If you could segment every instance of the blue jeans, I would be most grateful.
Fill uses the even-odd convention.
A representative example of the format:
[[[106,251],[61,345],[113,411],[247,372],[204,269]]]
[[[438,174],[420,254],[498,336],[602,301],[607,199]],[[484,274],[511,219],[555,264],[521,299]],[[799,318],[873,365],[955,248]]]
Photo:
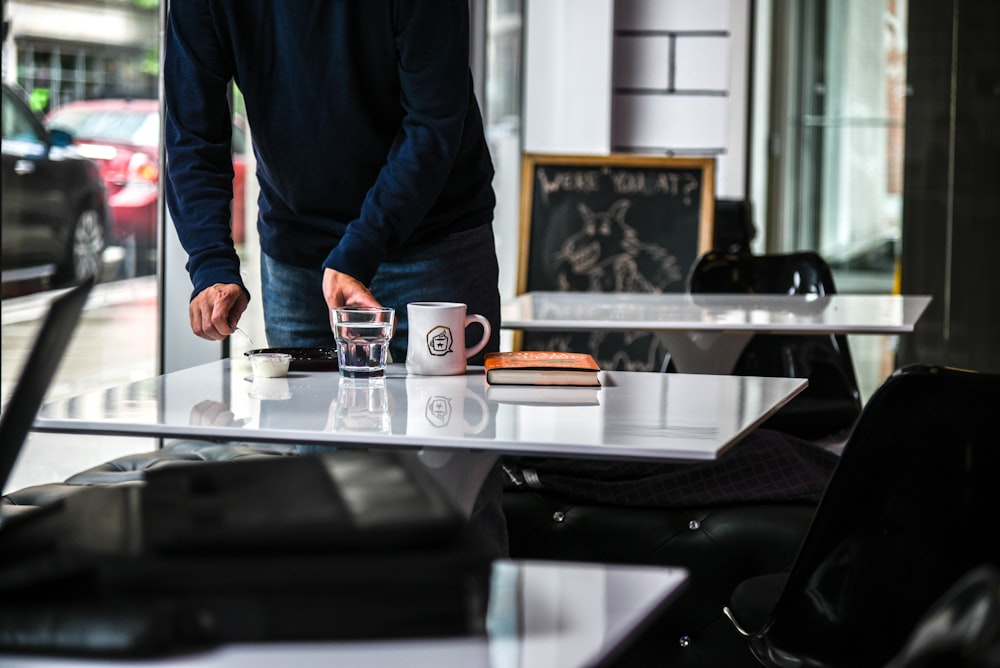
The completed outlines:
[[[500,310],[499,271],[492,225],[482,225],[409,250],[404,257],[383,262],[369,287],[381,304],[395,309],[398,325],[389,347],[393,362],[405,362],[408,331],[405,305],[415,301],[453,301],[467,304],[469,313],[481,313],[490,321],[493,330],[490,341],[482,352],[469,360],[472,365],[480,365],[486,352],[499,350]],[[322,293],[322,270],[296,267],[277,262],[262,252],[261,261],[263,310],[268,345],[278,347],[334,347],[330,325],[328,309]],[[481,330],[474,325],[468,328],[469,345],[481,339]]]

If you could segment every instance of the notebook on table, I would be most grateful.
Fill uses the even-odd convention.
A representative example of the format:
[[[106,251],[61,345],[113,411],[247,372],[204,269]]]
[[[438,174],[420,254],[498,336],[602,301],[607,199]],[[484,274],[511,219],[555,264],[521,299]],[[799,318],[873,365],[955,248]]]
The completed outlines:
[[[393,452],[339,449],[324,454],[181,464],[149,471],[143,485],[92,486],[45,505],[6,518],[0,528],[0,651],[115,656],[157,655],[223,643],[455,635],[482,633],[491,560],[471,540],[466,521],[450,496],[418,464]],[[93,282],[89,281],[54,299],[0,421],[0,485],[5,485],[70,340]]]

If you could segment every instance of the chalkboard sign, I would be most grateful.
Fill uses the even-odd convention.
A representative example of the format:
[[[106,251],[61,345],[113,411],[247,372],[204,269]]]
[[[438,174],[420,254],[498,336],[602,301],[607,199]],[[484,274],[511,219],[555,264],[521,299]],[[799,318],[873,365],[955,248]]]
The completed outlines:
[[[700,255],[711,248],[713,237],[714,188],[714,159],[630,155],[570,156],[527,154],[523,158],[520,262],[517,291],[577,291],[643,293],[684,292],[688,272]],[[659,370],[666,352],[656,337],[648,332],[620,334],[596,331],[592,334],[526,333],[516,341],[519,348],[575,350],[593,353],[604,369]]]

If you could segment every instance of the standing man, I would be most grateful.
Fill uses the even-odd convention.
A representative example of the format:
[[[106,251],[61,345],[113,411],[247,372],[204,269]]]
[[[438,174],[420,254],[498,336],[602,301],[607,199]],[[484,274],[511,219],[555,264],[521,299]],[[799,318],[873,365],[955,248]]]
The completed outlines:
[[[390,348],[395,362],[405,361],[407,302],[433,300],[463,302],[492,321],[493,338],[481,355],[499,348],[498,266],[493,235],[493,169],[469,68],[469,14],[466,0],[170,0],[166,30],[165,85],[166,200],[195,285],[189,311],[193,333],[213,341],[230,335],[249,301],[230,232],[232,190],[231,115],[227,93],[232,80],[243,94],[257,162],[263,310],[269,346],[330,346],[329,308],[342,305],[386,305],[396,309],[399,325]]]
[[[165,102],[166,198],[194,287],[189,309],[192,331],[203,338],[219,341],[232,333],[249,300],[231,235],[232,178],[230,84],[234,81],[244,96],[257,164],[263,310],[268,345],[282,347],[325,347],[333,344],[328,309],[343,305],[385,305],[396,309],[398,326],[389,348],[394,362],[405,362],[407,338],[406,304],[413,301],[457,301],[486,316],[494,327],[490,343],[469,363],[480,364],[485,353],[499,349],[500,312],[498,265],[493,234],[493,169],[469,68],[469,0],[169,0],[164,67]],[[489,548],[502,557],[508,550],[501,504],[501,470],[496,462],[483,482],[469,521]]]

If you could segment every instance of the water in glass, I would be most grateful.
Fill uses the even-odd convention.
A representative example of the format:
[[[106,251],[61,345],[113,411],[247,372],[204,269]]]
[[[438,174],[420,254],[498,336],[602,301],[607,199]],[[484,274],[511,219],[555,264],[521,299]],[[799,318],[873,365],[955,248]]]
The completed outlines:
[[[342,308],[333,310],[332,323],[338,349],[338,359],[341,375],[351,378],[366,378],[383,376],[388,357],[388,346],[393,330],[393,313],[391,309]]]

